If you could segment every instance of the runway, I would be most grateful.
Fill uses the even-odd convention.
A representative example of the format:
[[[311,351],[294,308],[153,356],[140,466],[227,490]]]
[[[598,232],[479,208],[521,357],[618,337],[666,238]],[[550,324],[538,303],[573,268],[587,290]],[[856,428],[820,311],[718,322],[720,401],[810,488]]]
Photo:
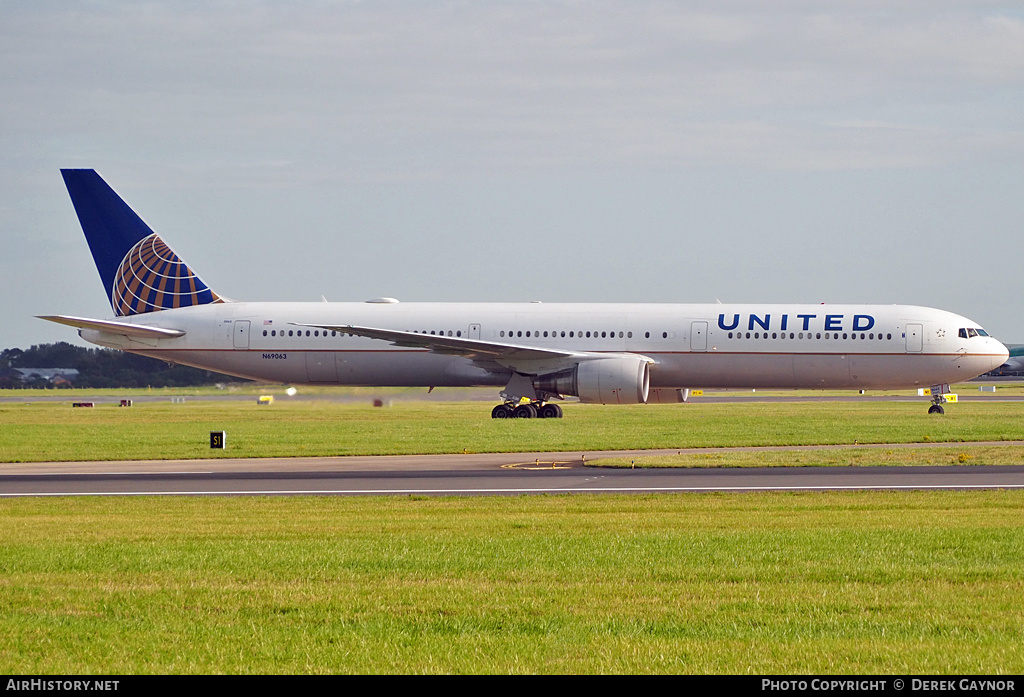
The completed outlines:
[[[305,458],[5,464],[0,472],[0,497],[60,496],[359,495],[444,496],[627,493],[651,493],[945,489],[1024,489],[1024,466],[827,467],[610,469],[584,464],[602,457],[701,452],[697,449],[685,451],[606,451],[587,453],[541,453]],[[912,444],[878,445],[857,447],[925,447]],[[930,444],[926,447],[963,447],[963,443]],[[835,448],[855,446],[807,446]],[[1023,443],[999,442],[1003,446]]]

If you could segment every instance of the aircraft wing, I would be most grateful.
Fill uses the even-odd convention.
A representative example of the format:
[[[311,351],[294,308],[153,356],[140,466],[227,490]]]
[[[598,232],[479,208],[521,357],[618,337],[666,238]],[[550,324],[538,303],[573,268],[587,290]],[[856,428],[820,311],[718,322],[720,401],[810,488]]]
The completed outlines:
[[[163,328],[110,320],[102,320],[60,315],[53,316],[36,316],[38,318],[82,329],[90,329],[137,338],[153,339],[181,337],[186,333],[182,330]]]
[[[552,372],[570,367],[575,363],[609,357],[608,353],[582,352],[462,338],[350,325],[333,325],[292,323],[298,326],[325,329],[391,342],[395,346],[424,348],[437,353],[462,356],[480,361],[492,362],[519,372],[530,374]]]

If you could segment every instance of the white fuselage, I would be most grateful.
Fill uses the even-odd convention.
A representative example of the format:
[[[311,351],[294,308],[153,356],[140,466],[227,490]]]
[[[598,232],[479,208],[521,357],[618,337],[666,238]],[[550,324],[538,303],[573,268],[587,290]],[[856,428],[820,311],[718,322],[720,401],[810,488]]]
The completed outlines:
[[[906,388],[944,384],[969,379],[999,366],[1007,359],[1007,349],[995,339],[981,335],[962,336],[961,330],[979,325],[954,313],[924,307],[892,305],[607,304],[549,303],[311,303],[237,302],[180,308],[118,318],[122,322],[183,330],[183,337],[136,339],[110,332],[84,329],[79,333],[88,341],[165,360],[243,377],[277,382],[385,386],[503,386],[514,372],[532,371],[419,347],[399,347],[387,341],[297,325],[358,326],[449,336],[539,349],[640,355],[651,359],[651,388]]]

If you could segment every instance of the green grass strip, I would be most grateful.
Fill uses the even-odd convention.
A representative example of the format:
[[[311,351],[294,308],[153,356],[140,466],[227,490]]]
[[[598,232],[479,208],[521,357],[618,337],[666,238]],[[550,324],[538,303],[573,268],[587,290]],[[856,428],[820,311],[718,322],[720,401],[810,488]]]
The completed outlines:
[[[968,465],[1024,465],[1024,446],[979,446],[959,442],[953,447],[910,447],[888,446],[880,448],[848,447],[829,447],[794,450],[742,450],[724,449],[720,451],[651,456],[621,457],[591,460],[587,462],[590,466],[620,468],[719,468],[889,466]]]
[[[1020,404],[1007,402],[964,402],[948,406],[946,416],[928,416],[925,403],[881,402],[720,403],[627,406],[565,405],[565,419],[492,420],[486,403],[434,403],[397,401],[389,408],[329,401],[277,401],[269,407],[251,402],[188,401],[183,404],[140,402],[129,408],[101,404],[91,409],[75,409],[68,403],[0,403],[0,462],[130,459],[183,459],[213,457],[274,457],[477,452],[584,451],[596,450],[825,444],[998,441],[1024,439]],[[209,431],[227,431],[227,450],[209,450]]]
[[[459,498],[87,498],[0,500],[0,672],[33,674],[202,673],[674,673],[1021,674],[1024,664],[1024,492],[988,491]]]

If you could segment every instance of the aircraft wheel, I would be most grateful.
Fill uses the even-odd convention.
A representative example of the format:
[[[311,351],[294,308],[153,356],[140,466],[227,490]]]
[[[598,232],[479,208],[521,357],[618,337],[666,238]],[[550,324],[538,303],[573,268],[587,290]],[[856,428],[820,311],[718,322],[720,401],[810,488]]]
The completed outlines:
[[[511,418],[513,414],[513,410],[508,406],[504,404],[500,404],[493,408],[491,414],[492,418],[497,419],[504,419]]]
[[[934,404],[929,407],[928,414],[944,414],[944,408],[940,405]]]
[[[538,413],[536,407],[531,404],[523,404],[516,407],[513,411],[513,418],[536,418]]]
[[[562,418],[563,414],[560,406],[556,404],[549,404],[551,403],[543,405],[539,410],[539,416],[542,418]]]

